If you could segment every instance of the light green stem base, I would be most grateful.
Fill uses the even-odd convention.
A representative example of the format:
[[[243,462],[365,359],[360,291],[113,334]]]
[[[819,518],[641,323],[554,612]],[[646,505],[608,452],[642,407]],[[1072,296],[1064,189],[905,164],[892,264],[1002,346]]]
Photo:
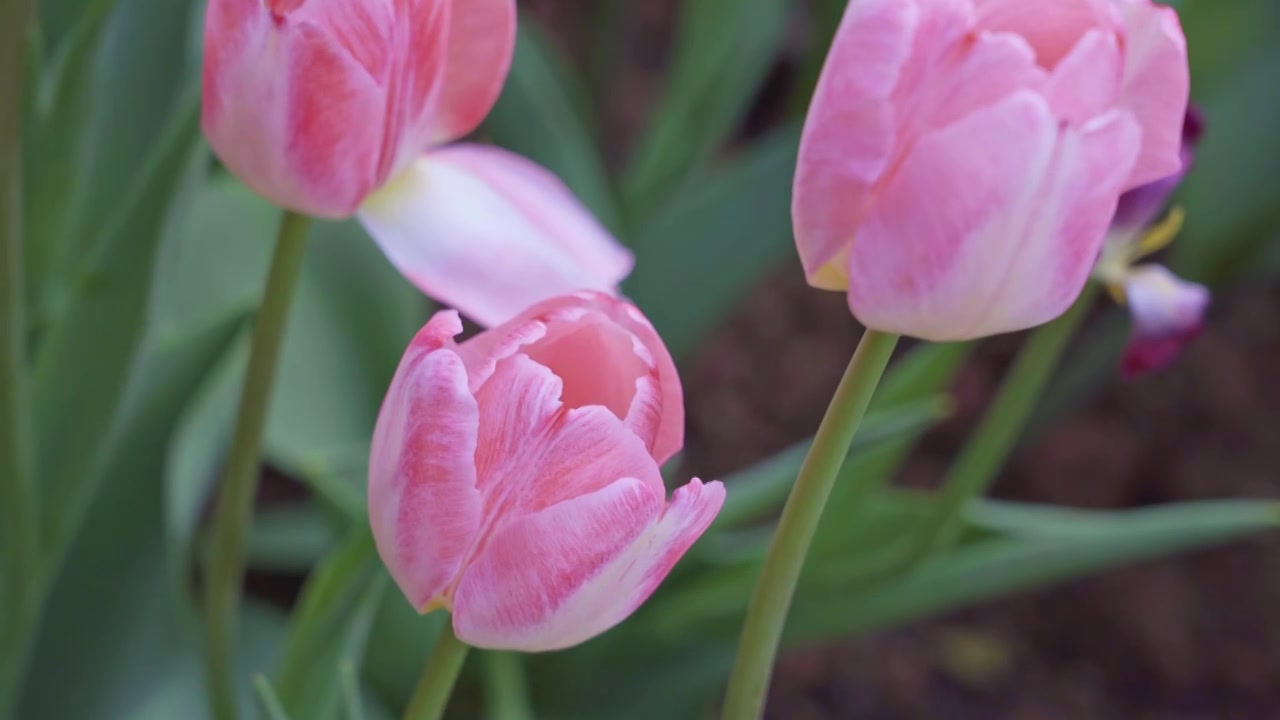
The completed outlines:
[[[722,716],[723,720],[754,720],[762,715],[773,665],[777,653],[790,604],[810,545],[841,466],[898,339],[896,336],[867,329],[834,395],[786,504],[749,604]]]
[[[446,618],[435,647],[428,661],[403,718],[407,720],[438,720],[443,716],[457,678],[470,648],[457,638],[453,630],[450,618]]]
[[[261,437],[266,417],[277,360],[292,299],[304,258],[309,220],[305,216],[287,211],[283,216],[261,306],[254,322],[251,353],[240,401],[239,411],[225,475],[221,484],[212,522],[204,594],[206,667],[214,720],[233,720],[236,716],[236,691],[233,667],[235,637],[245,563],[245,546],[259,474]]]

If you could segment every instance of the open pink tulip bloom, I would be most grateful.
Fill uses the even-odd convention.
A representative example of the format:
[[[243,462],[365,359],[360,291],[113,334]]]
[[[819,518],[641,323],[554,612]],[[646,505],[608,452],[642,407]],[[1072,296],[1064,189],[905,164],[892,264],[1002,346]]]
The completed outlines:
[[[515,0],[210,0],[206,18],[202,124],[210,144],[224,164],[259,194],[288,209],[330,219],[358,215],[395,266],[425,292],[452,305],[487,326],[508,319],[532,303],[580,288],[612,291],[631,269],[632,258],[548,170],[497,148],[468,145],[441,146],[472,131],[494,105],[509,69],[515,42]]]
[[[1121,192],[1177,172],[1189,81],[1185,39],[1174,11],[1145,0],[852,0],[840,27],[815,94],[802,139],[793,197],[796,242],[811,285],[846,292],[852,313],[869,327],[938,341],[968,339],[1035,326],[1060,315],[1075,300],[1091,272]]]
[[[414,338],[394,377],[377,422],[370,461],[368,512],[380,555],[406,597],[420,612],[449,607],[456,636],[474,646],[531,651],[555,650],[580,643],[618,624],[648,598],[678,559],[707,528],[724,502],[723,485],[692,480],[667,500],[659,468],[683,443],[683,402],[674,364],[654,329],[632,305],[603,294],[581,293],[548,301],[460,345],[452,340],[462,329],[456,312],[439,312]]]

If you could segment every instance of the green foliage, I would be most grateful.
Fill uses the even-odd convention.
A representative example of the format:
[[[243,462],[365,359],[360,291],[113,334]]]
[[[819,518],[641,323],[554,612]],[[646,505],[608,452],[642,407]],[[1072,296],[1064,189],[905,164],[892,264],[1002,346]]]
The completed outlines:
[[[203,718],[205,702],[192,593],[202,516],[222,463],[278,211],[217,169],[197,136],[201,4],[180,0],[42,0],[30,47],[23,134],[24,230],[42,541],[50,582],[18,717],[59,720]],[[766,274],[793,261],[790,192],[802,108],[844,3],[813,0],[794,91],[773,127],[741,133],[777,63],[797,4],[774,0],[683,0],[659,99],[635,148],[604,148],[594,102],[618,89],[618,18],[586,44],[600,62],[584,68],[531,19],[523,18],[511,77],[484,129],[485,137],[548,166],[638,257],[624,290],[644,309],[682,362]],[[253,601],[245,608],[238,672],[241,708],[252,708],[255,675],[270,717],[384,719],[407,699],[444,616],[419,616],[392,587],[369,539],[363,487],[371,432],[385,388],[407,343],[432,306],[394,271],[354,222],[316,224],[285,343],[264,447],[272,469],[302,484],[310,499],[262,508],[250,539],[252,565],[260,570],[309,578],[289,613]],[[957,545],[910,573],[892,572],[893,550],[931,515],[934,496],[889,487],[922,434],[951,410],[947,394],[970,346],[923,346],[899,359],[877,397],[829,505],[797,596],[787,640],[794,645],[824,642],[947,612],[1005,594],[1040,588],[1109,567],[1276,529],[1280,514],[1274,502],[1201,502],[1119,512],[1089,512],[987,501],[968,504]],[[524,658],[498,656],[483,675],[491,705],[509,717],[520,716],[525,670],[537,718],[598,718],[707,717],[729,668],[745,602],[776,517],[804,454],[803,444],[728,477],[729,499],[717,522],[642,610],[614,631],[570,651]],[[1179,3],[1192,48],[1195,95],[1208,117],[1207,136],[1181,195],[1189,222],[1170,259],[1179,273],[1220,286],[1280,272],[1274,189],[1280,181],[1280,101],[1272,86],[1280,68],[1280,8],[1271,0],[1184,0]],[[1028,435],[1034,435],[1108,383],[1128,324],[1119,310],[1093,325],[1060,373]],[[605,160],[628,159],[617,177]],[[624,2],[600,12],[632,12]]]

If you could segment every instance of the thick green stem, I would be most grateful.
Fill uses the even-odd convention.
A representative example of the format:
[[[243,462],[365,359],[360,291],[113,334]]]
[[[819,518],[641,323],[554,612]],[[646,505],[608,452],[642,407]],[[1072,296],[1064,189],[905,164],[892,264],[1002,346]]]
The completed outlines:
[[[1091,283],[1071,308],[1059,318],[1033,331],[1015,360],[992,403],[946,477],[931,516],[911,541],[901,569],[910,570],[933,554],[943,551],[955,541],[963,522],[963,512],[970,501],[987,490],[1011,454],[1071,338],[1086,316],[1096,296],[1097,288]]]
[[[486,709],[488,720],[534,720],[534,714],[529,695],[529,690],[522,657],[518,654],[511,652],[489,651],[484,654],[485,666],[487,677],[487,704]]]
[[[754,720],[762,715],[773,665],[778,650],[788,611],[803,565],[826,503],[855,434],[897,342],[897,336],[868,329],[864,335],[831,401],[786,504],[749,604],[722,716],[726,720]]]
[[[236,696],[233,669],[234,647],[245,562],[245,546],[260,469],[261,437],[266,417],[278,355],[291,302],[305,252],[308,218],[286,211],[282,220],[262,302],[254,322],[251,353],[241,396],[238,416],[225,474],[220,486],[213,518],[204,591],[206,632],[206,666],[214,720],[233,720],[236,715]]]
[[[42,590],[37,501],[33,481],[33,446],[28,379],[25,296],[23,269],[22,117],[27,55],[26,49],[33,5],[29,0],[5,0],[0,7],[0,534],[0,569],[3,573],[0,583],[0,718],[14,715],[38,616]]]
[[[457,678],[470,648],[455,636],[450,619],[446,618],[435,647],[428,661],[403,718],[407,720],[438,720],[443,716]]]

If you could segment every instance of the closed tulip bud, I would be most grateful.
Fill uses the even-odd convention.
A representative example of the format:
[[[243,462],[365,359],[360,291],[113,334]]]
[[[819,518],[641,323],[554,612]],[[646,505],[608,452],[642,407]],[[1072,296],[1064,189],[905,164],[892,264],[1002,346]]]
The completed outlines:
[[[503,150],[468,145],[442,146],[471,132],[491,109],[502,88],[515,47],[515,0],[210,0],[206,16],[202,126],[218,158],[256,192],[287,209],[329,219],[357,215],[400,271],[425,292],[456,307],[486,325],[508,319],[532,303],[581,288],[611,291],[631,270],[632,258],[551,173]]]
[[[1077,298],[1093,267],[1122,192],[1176,173],[1190,84],[1185,42],[1175,11],[1144,0],[852,0],[837,33],[815,95],[802,138],[793,198],[796,242],[811,285],[846,292],[852,313],[868,327],[940,341],[968,339],[1032,327],[1060,315]]]
[[[411,343],[393,379],[375,428],[369,474],[369,517],[381,557],[410,603],[420,611],[449,608],[457,637],[474,646],[531,651],[555,650],[582,642],[618,624],[647,599],[674,564],[711,523],[724,501],[723,485],[692,480],[667,501],[659,465],[679,450],[683,440],[683,403],[672,358],[651,326],[632,305],[602,294],[582,293],[541,303],[508,322],[458,345],[452,340],[462,329],[455,312],[439,312]]]

